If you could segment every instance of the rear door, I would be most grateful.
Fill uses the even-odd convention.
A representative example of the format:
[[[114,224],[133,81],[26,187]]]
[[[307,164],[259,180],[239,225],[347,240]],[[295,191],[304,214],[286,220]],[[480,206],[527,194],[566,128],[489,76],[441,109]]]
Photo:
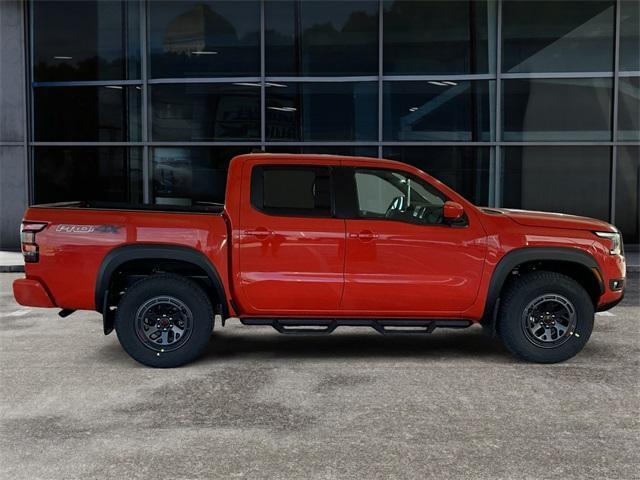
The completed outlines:
[[[237,296],[242,311],[254,315],[329,315],[337,312],[344,285],[345,221],[334,217],[331,179],[332,169],[339,164],[328,161],[326,165],[257,164],[244,166],[252,169],[250,175],[242,173],[244,179],[251,177],[248,194],[243,190],[240,213],[239,264],[239,291]]]
[[[345,287],[342,304],[344,314],[357,315],[419,316],[423,317],[454,316],[470,307],[477,297],[484,261],[486,246],[484,229],[472,215],[454,225],[447,224],[442,217],[442,207],[447,197],[427,181],[404,171],[373,168],[355,168],[351,177],[357,205],[352,218],[347,220],[347,248],[345,266]]]

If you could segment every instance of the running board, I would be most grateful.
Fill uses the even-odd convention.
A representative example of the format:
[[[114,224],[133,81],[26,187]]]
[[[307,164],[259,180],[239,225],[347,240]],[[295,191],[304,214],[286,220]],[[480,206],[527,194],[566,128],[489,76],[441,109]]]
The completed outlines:
[[[282,334],[296,334],[315,335],[332,333],[338,326],[365,327],[370,327],[382,334],[400,335],[421,334],[430,334],[437,328],[467,328],[473,323],[468,320],[426,320],[400,319],[396,320],[390,319],[324,319],[320,318],[314,319],[288,319],[266,318],[242,318],[241,323],[245,325],[253,325],[270,326]]]

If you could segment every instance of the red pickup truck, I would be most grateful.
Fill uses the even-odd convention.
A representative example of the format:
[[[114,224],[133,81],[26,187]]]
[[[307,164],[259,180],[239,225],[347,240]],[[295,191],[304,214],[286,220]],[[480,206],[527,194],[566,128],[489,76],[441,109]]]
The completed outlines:
[[[281,333],[330,334],[337,326],[367,326],[386,334],[430,333],[436,328],[462,328],[478,323],[502,339],[508,350],[522,359],[544,363],[564,361],[581,351],[592,331],[595,311],[610,309],[622,299],[625,285],[625,262],[620,231],[600,220],[559,214],[477,207],[437,180],[410,165],[379,159],[317,155],[251,154],[235,157],[229,165],[225,205],[197,203],[188,208],[148,206],[124,208],[91,202],[39,205],[28,208],[20,232],[27,277],[14,281],[14,296],[21,305],[60,308],[63,317],[78,309],[101,312],[106,335],[114,329],[124,350],[140,363],[156,367],[174,367],[196,359],[209,342],[216,317],[222,326],[227,318],[236,317],[245,325],[271,325]]]

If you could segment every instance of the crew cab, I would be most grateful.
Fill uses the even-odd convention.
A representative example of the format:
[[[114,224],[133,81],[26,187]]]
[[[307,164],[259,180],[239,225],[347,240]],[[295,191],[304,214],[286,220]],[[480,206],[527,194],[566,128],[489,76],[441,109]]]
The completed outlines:
[[[215,322],[222,327],[228,318],[237,318],[245,325],[271,325],[280,333],[327,334],[341,326],[367,326],[386,334],[430,333],[437,328],[461,328],[480,323],[490,334],[499,336],[509,351],[521,359],[544,363],[563,361],[579,353],[591,335],[595,312],[611,308],[622,299],[625,285],[625,262],[621,235],[615,227],[600,220],[560,214],[477,207],[439,181],[413,166],[393,161],[359,157],[257,153],[238,156],[229,165],[224,205],[194,202],[190,207],[147,205],[125,207],[84,201],[32,206],[26,211],[21,231],[26,276],[13,282],[15,299],[24,306],[59,308],[61,317],[82,309],[101,313],[105,335],[115,329],[123,349],[138,362],[155,367],[175,367],[196,359],[208,345]]]

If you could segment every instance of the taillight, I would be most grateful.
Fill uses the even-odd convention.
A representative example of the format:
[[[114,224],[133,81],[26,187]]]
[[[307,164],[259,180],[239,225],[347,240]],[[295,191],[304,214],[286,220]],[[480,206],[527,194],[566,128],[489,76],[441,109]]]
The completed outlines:
[[[45,228],[47,224],[43,223],[23,223],[20,236],[21,236],[21,248],[25,262],[31,263],[38,262],[39,258],[39,248],[36,242],[36,234]]]

